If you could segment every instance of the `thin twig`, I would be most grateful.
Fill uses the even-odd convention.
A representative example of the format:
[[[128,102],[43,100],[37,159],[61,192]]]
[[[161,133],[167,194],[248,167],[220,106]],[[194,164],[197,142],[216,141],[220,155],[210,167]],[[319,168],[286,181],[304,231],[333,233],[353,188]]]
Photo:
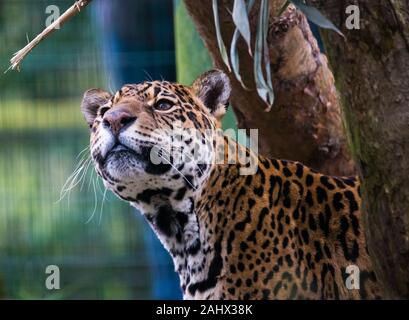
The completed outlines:
[[[78,0],[65,12],[62,15],[46,28],[30,42],[23,48],[14,54],[10,61],[11,65],[5,72],[5,73],[11,69],[20,71],[20,64],[25,57],[43,40],[61,26],[67,21],[80,12],[82,8],[86,7],[92,0]]]

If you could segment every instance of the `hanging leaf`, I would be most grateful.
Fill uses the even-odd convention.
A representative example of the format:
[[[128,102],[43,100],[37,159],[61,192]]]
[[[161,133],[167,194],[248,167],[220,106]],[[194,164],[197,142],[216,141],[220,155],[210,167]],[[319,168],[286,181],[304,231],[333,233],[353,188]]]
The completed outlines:
[[[268,6],[269,2],[267,2],[266,6],[263,12],[263,17],[264,35],[263,39],[264,57],[264,64],[266,72],[267,84],[270,94],[270,99],[272,105],[274,98],[273,86],[272,83],[271,71],[270,60],[268,42],[267,42],[269,23],[269,11]]]
[[[232,69],[236,78],[244,89],[248,90],[248,89],[244,84],[242,80],[241,76],[239,72],[239,54],[237,49],[237,45],[240,34],[241,33],[238,27],[236,27],[232,40],[230,48],[230,57]],[[246,13],[247,17],[251,9],[255,1],[256,0],[250,0],[247,4],[246,11]],[[251,47],[249,47],[249,53],[251,56]]]
[[[229,60],[226,48],[222,38],[220,27],[219,17],[218,10],[218,2],[217,0],[213,0],[212,3],[214,18],[216,33],[217,40],[220,53],[223,60],[229,71],[231,72],[231,68],[229,62]]]
[[[232,15],[233,21],[236,27],[245,40],[246,43],[248,47],[249,54],[252,55],[251,50],[251,40],[250,25],[248,17],[248,13],[249,11],[247,6],[246,8],[245,0],[234,0],[233,11]]]
[[[317,9],[311,6],[306,5],[303,1],[299,0],[290,0],[298,9],[304,13],[308,20],[320,27],[326,29],[330,29],[336,32],[340,35],[345,38],[344,34],[327,18]]]
[[[265,65],[266,73],[269,79],[265,79],[263,71],[263,61],[265,64],[268,57],[265,50],[268,50],[267,42],[268,24],[268,14],[269,12],[268,7],[269,5],[268,0],[261,0],[258,25],[256,39],[256,43],[254,55],[254,73],[256,86],[258,94],[263,100],[267,105],[266,111],[270,111],[274,101],[274,94],[273,89],[271,83],[271,73],[269,61]]]
[[[230,54],[231,66],[233,71],[236,78],[244,89],[248,90],[248,89],[244,84],[242,80],[241,76],[239,72],[239,56],[237,48],[237,42],[239,38],[240,34],[239,30],[237,29],[236,29],[233,35],[233,36],[230,49]]]

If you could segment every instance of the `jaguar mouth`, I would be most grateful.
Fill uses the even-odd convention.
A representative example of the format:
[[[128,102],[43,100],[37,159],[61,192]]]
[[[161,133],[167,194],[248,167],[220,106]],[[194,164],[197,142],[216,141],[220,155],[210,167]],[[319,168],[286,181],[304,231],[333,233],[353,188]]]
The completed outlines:
[[[146,147],[139,147],[138,152],[118,142],[110,149],[103,160],[101,164],[104,168],[108,163],[116,163],[136,161],[143,163],[149,161],[150,148]]]
[[[138,156],[138,153],[132,149],[120,143],[118,143],[114,145],[108,153],[107,152],[106,159],[107,159],[111,156],[124,154],[128,154],[132,155],[136,157]]]
[[[151,157],[151,153],[153,146],[144,145],[142,146],[138,146],[138,151],[130,148],[118,142],[119,143],[115,144],[107,154],[101,165],[105,170],[115,169],[115,171],[125,172],[129,172],[130,168],[139,171],[143,171],[147,173],[156,174],[162,174],[166,172],[171,168],[171,164],[161,164],[163,163],[156,164],[152,162]]]

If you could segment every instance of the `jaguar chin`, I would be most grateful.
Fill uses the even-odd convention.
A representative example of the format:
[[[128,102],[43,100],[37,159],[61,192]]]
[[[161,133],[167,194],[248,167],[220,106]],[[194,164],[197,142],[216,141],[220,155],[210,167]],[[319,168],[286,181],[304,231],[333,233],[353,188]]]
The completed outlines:
[[[319,173],[297,162],[265,158],[226,137],[219,142],[205,138],[205,132],[218,130],[227,107],[231,91],[228,77],[220,70],[212,70],[201,76],[190,86],[164,81],[157,81],[126,85],[113,95],[98,89],[89,90],[84,95],[82,110],[90,129],[91,152],[95,167],[109,189],[138,209],[144,215],[162,243],[172,257],[185,299],[370,299],[381,297],[366,245],[365,233],[362,226],[360,183],[356,178],[334,177]],[[257,159],[258,166],[252,175],[241,175],[241,163],[202,161],[191,159],[197,148],[204,159],[211,157],[220,145],[224,145],[224,159],[229,158],[227,153],[233,149]],[[184,135],[175,148],[192,161],[174,162],[164,143],[167,135],[157,133],[175,130],[176,122],[184,129],[199,132],[195,137]],[[352,290],[346,286],[347,270],[352,264],[360,269],[360,287]],[[155,155],[165,161],[155,162]]]

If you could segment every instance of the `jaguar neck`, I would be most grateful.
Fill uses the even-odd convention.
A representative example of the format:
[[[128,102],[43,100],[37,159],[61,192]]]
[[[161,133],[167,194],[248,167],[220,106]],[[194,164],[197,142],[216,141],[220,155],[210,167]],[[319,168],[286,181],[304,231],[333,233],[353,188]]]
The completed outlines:
[[[144,201],[132,202],[132,205],[138,209],[145,217],[161,242],[173,259],[175,270],[180,275],[180,281],[183,292],[186,293],[188,285],[201,279],[201,274],[205,272],[207,257],[211,250],[210,242],[206,242],[207,233],[201,227],[197,218],[197,207],[203,188],[189,189],[184,192],[183,197],[177,196],[178,190],[157,190],[149,193],[149,199],[144,199]]]
[[[217,224],[218,217],[214,217],[211,209],[223,189],[221,177],[229,177],[229,187],[231,188],[245,177],[241,174],[242,164],[224,164],[212,165],[207,177],[198,188],[187,190],[182,197],[175,197],[176,191],[155,194],[150,199],[149,204],[134,204],[145,216],[161,242],[170,254],[173,259],[175,270],[179,275],[181,287],[185,298],[207,298],[217,283],[217,279],[223,276],[224,272],[223,262],[221,257],[223,236],[223,228]]]

